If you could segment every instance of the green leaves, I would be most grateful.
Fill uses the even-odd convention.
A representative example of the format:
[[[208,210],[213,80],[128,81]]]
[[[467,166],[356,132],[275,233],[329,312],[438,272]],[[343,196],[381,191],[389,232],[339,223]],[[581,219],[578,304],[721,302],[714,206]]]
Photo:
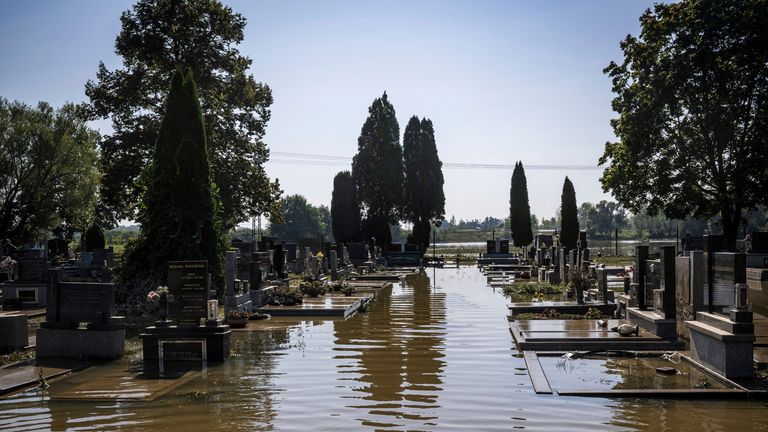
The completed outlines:
[[[19,102],[10,102],[0,97],[0,185],[0,238],[9,238],[18,243],[34,239],[39,231],[56,230],[59,234],[69,237],[77,230],[83,230],[91,223],[98,194],[100,174],[97,168],[98,156],[96,145],[99,139],[98,133],[88,128],[77,107],[72,104],[66,104],[56,111],[44,101],[33,108]]]
[[[527,186],[527,182],[522,162],[517,162],[513,171],[510,190],[510,224],[513,241],[515,246],[520,247],[529,245],[533,240],[533,234],[531,226],[531,217]]]
[[[419,121],[418,117],[413,116],[406,127],[403,139],[403,155],[405,174],[405,193],[403,211],[404,218],[414,224],[411,241],[420,246],[420,251],[425,252],[429,243],[432,223],[439,224],[444,218],[445,197],[443,189],[444,180],[442,172],[442,163],[439,159],[436,147],[433,124],[430,120],[425,118]]]
[[[389,101],[385,92],[382,97],[374,100],[369,110],[369,115],[362,128],[358,143],[358,153],[354,156],[352,164],[352,174],[358,199],[362,207],[366,221],[364,228],[367,237],[375,237],[384,251],[391,238],[389,226],[396,221],[401,211],[403,200],[403,169],[402,150],[399,139],[399,125],[397,121],[394,108]]]
[[[671,4],[658,4],[641,17],[642,30],[639,38],[628,36],[621,45],[625,58],[621,65],[611,62],[604,72],[611,77],[615,96],[612,105],[618,116],[610,122],[619,141],[607,143],[599,164],[607,166],[601,179],[604,190],[610,191],[622,205],[634,212],[647,208],[650,215],[662,212],[669,217],[681,219],[690,214],[709,218],[720,214],[728,242],[733,246],[742,211],[768,200],[765,157],[768,150],[768,70],[768,9],[762,0],[725,0],[716,2],[689,0]]]
[[[331,219],[333,235],[336,242],[345,243],[360,240],[361,234],[361,219],[360,210],[355,191],[351,172],[347,171],[340,171],[334,178],[334,182],[331,205]]]
[[[270,226],[270,234],[283,240],[297,242],[302,239],[308,237],[314,237],[318,234],[325,234],[330,241],[329,231],[330,226],[330,213],[328,208],[324,206],[316,207],[307,202],[304,196],[296,194],[287,196],[281,200],[282,216],[282,223],[273,222]]]
[[[149,163],[160,125],[160,116],[170,83],[177,66],[192,70],[198,89],[210,153],[213,178],[220,190],[224,225],[230,228],[252,215],[269,214],[275,210],[281,191],[277,182],[269,180],[263,168],[269,154],[266,146],[262,141],[272,102],[271,89],[246,73],[252,60],[241,55],[236,47],[243,39],[245,18],[215,0],[141,0],[121,16],[122,28],[115,45],[117,54],[123,58],[123,68],[111,71],[100,63],[96,81],[86,83],[86,93],[90,99],[88,110],[92,118],[111,118],[114,132],[102,140],[103,206],[108,214],[105,223],[114,225],[118,220],[136,217],[141,194],[138,179]]]
[[[162,124],[159,132],[146,182],[147,188],[143,196],[143,206],[138,218],[142,226],[142,234],[137,246],[129,253],[128,268],[164,272],[170,260],[208,259],[210,272],[221,277],[223,255],[225,247],[221,219],[221,207],[215,185],[212,181],[204,126],[195,83],[190,72],[177,71],[174,75],[166,103]]]
[[[564,182],[561,195],[560,218],[560,229],[559,238],[560,244],[568,250],[575,249],[577,246],[580,228],[579,230],[578,211],[576,201],[575,191],[572,183],[566,175]]]

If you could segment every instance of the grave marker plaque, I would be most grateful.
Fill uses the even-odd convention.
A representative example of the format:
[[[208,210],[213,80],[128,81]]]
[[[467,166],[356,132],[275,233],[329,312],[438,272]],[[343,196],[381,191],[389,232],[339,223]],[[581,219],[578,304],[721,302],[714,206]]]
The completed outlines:
[[[112,315],[114,307],[114,285],[110,283],[83,283],[65,282],[58,285],[57,301],[58,321],[67,322],[77,322],[104,323]]]
[[[170,316],[176,320],[179,326],[198,326],[201,319],[207,317],[208,282],[207,260],[200,261],[179,261],[169,262],[168,282],[170,293],[174,296],[174,300],[170,305]]]
[[[47,259],[40,257],[17,257],[18,279],[19,282],[41,282],[46,280],[47,274]]]

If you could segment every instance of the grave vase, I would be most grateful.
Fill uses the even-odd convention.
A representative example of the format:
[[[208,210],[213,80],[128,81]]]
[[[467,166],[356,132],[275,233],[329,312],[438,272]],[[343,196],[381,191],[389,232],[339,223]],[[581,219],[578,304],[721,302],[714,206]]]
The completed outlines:
[[[158,302],[160,317],[160,321],[167,321],[168,315],[168,301],[167,294],[163,292],[160,296],[159,302]]]

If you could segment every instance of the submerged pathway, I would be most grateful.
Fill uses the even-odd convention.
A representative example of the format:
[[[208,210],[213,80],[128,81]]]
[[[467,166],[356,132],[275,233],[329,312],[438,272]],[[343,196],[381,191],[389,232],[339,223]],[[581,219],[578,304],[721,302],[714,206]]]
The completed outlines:
[[[768,425],[768,409],[765,404],[745,402],[699,402],[563,397],[535,394],[521,354],[516,350],[507,323],[506,301],[499,291],[487,286],[485,277],[474,267],[435,269],[392,288],[391,295],[382,295],[368,313],[355,315],[347,319],[317,320],[275,318],[259,323],[255,331],[235,332],[232,340],[234,356],[230,361],[207,368],[207,378],[196,378],[151,401],[90,403],[49,400],[58,382],[48,391],[31,391],[0,402],[0,430],[197,430],[332,430],[557,430],[580,431],[613,430],[760,430]],[[78,379],[120,387],[119,374],[128,375],[131,365],[126,362],[82,372]]]

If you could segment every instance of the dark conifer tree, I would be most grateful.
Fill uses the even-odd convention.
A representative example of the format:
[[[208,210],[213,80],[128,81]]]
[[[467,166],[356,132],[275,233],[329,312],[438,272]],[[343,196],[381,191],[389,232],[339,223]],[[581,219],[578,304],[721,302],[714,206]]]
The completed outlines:
[[[403,214],[406,219],[413,223],[413,231],[408,241],[418,245],[422,253],[426,252],[429,243],[432,224],[439,225],[444,218],[445,197],[443,189],[444,181],[442,170],[442,163],[439,159],[436,147],[433,124],[430,120],[425,118],[420,121],[417,117],[413,116],[406,127],[403,140],[403,152],[405,175],[405,201]]]
[[[340,171],[334,178],[334,185],[332,194],[331,209],[331,218],[332,230],[334,238],[337,243],[343,243],[355,241],[360,239],[361,219],[360,210],[355,191],[351,172],[347,171]]]
[[[146,190],[144,194],[142,210],[139,215],[142,231],[138,244],[129,252],[129,263],[134,266],[164,275],[167,270],[167,262],[174,260],[208,260],[210,272],[218,276],[222,276],[222,261],[225,245],[221,227],[220,210],[217,189],[212,179],[204,125],[195,83],[191,72],[183,73],[178,69],[173,78],[167,99],[163,118],[156,143],[151,167],[145,180]]]
[[[358,199],[364,214],[363,230],[366,241],[375,238],[378,245],[386,252],[391,241],[390,225],[396,222],[401,210],[403,198],[403,162],[399,136],[399,127],[394,109],[385,92],[382,97],[374,100],[369,110],[369,115],[362,128],[358,141],[358,153],[354,156],[352,164],[352,175]]]
[[[531,217],[527,186],[527,182],[522,162],[518,162],[515,166],[511,180],[510,197],[510,226],[515,247],[524,247],[530,244],[533,239],[533,235],[531,227]]]
[[[579,233],[578,211],[576,201],[575,191],[572,183],[566,176],[564,181],[561,198],[561,215],[560,244],[568,250],[575,249],[577,245]]]

